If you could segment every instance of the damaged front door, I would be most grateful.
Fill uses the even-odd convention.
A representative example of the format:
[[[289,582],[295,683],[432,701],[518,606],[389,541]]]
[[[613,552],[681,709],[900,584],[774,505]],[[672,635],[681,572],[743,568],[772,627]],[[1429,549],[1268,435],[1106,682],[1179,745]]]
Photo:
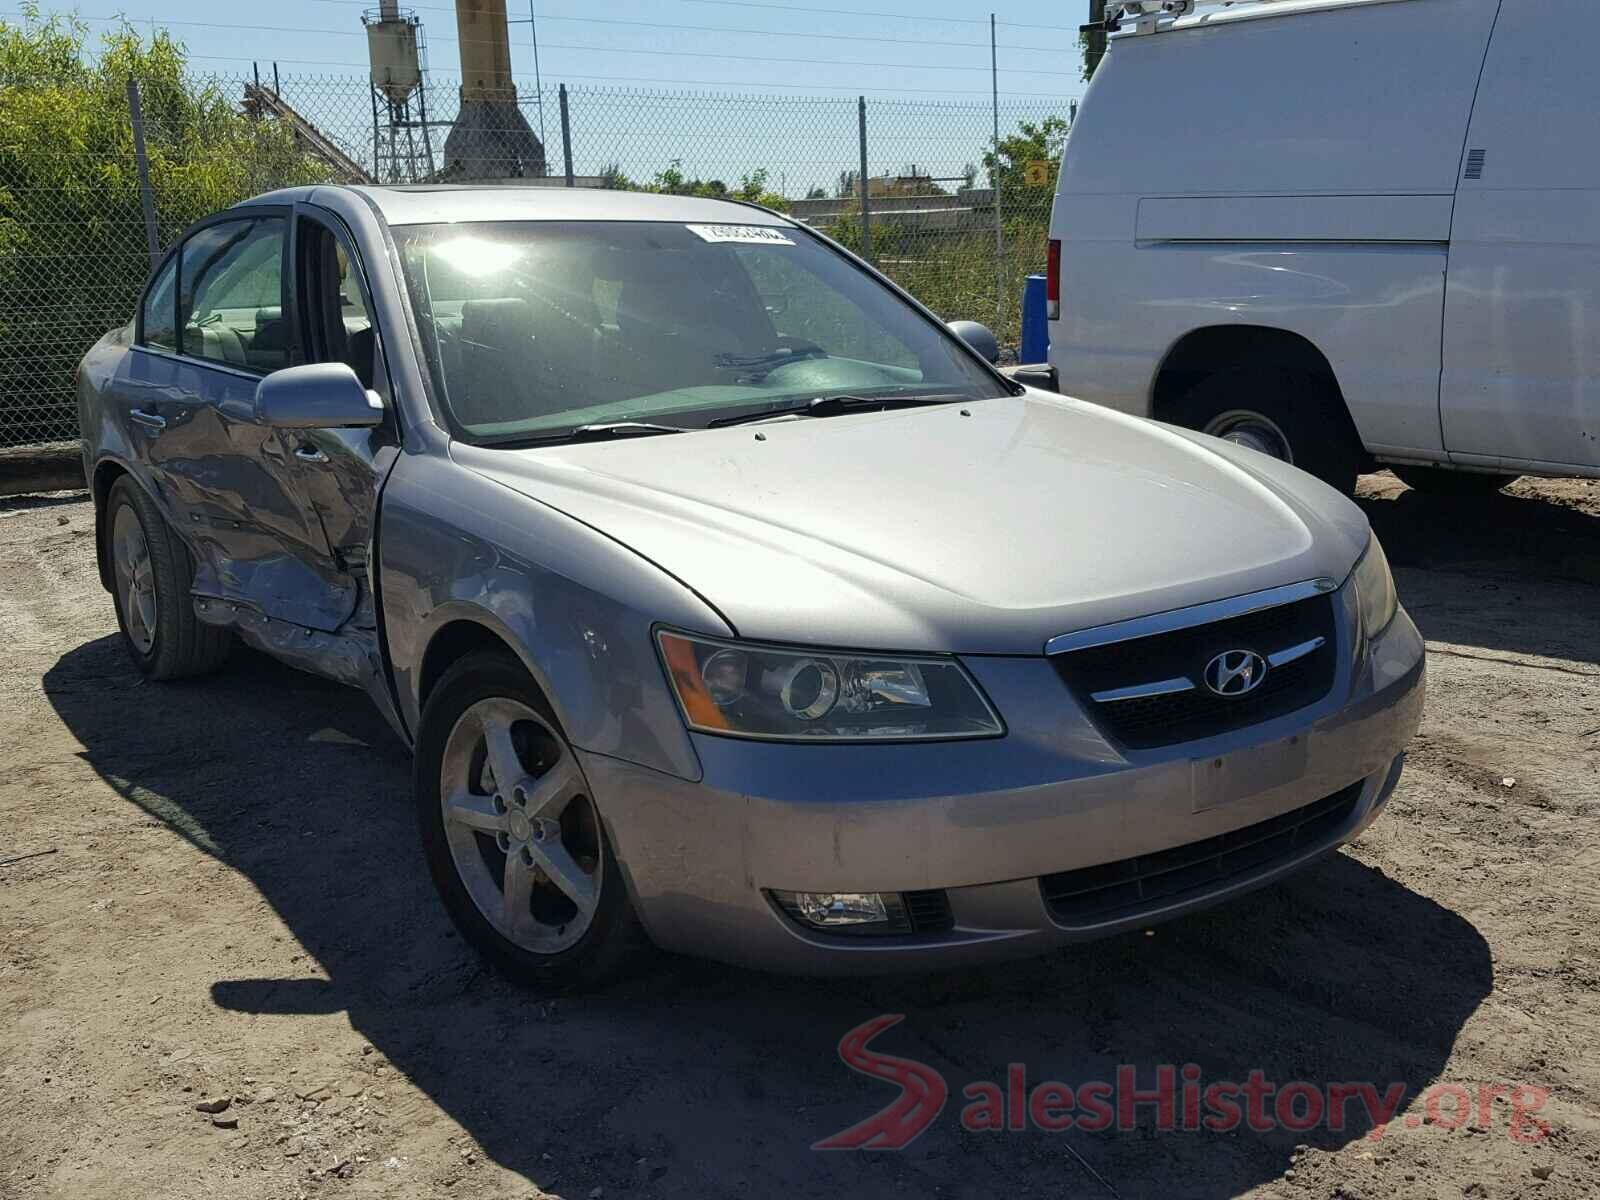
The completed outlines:
[[[366,281],[337,218],[303,204],[295,210],[292,255],[292,319],[304,362],[343,362],[353,369],[363,386],[379,395],[385,410],[384,422],[372,428],[286,429],[277,431],[274,457],[283,465],[287,493],[300,505],[302,521],[320,534],[305,564],[321,595],[306,594],[294,605],[300,613],[283,617],[315,630],[339,630],[375,648],[376,622],[367,561],[382,480],[398,451],[397,422]],[[349,671],[328,663],[328,673],[347,677]],[[338,623],[326,624],[330,612],[340,612]]]
[[[142,417],[153,430],[148,457],[173,521],[184,530],[196,560],[193,590],[207,619],[234,612],[239,619],[255,616],[331,631],[355,610],[354,588],[327,579],[318,561],[327,554],[320,524],[308,519],[277,432],[256,418],[255,387],[265,375],[292,362],[296,352],[283,318],[288,294],[289,209],[275,206],[250,206],[209,221],[187,233],[177,253],[176,353],[158,348],[147,351],[143,368],[150,377]]]

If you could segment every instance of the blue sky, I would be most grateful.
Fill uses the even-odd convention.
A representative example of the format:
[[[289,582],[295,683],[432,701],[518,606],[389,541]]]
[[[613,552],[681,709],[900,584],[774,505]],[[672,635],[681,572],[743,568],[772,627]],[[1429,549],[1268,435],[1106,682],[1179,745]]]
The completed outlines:
[[[986,95],[990,86],[987,14],[954,0],[865,0],[865,11],[852,11],[846,0],[812,0],[803,8],[788,0],[612,0],[604,6],[582,0],[536,0],[542,81],[650,87],[655,84],[698,89],[852,94],[858,91],[953,99]],[[163,26],[187,44],[198,68],[225,74],[248,74],[252,60],[298,75],[361,73],[366,61],[360,15],[368,0],[284,0],[251,7],[162,0],[121,7],[112,0],[87,0],[75,5],[42,3],[43,11],[77,12],[99,30],[120,13],[138,27]],[[1054,99],[1080,95],[1075,28],[1087,3],[1066,5],[1016,0],[998,7],[1000,91],[1013,96],[1045,95]],[[449,0],[412,4],[423,22],[432,72],[441,81],[457,72],[454,14]],[[519,85],[532,83],[532,51],[526,0],[509,0],[513,50]],[[18,5],[0,0],[0,12],[14,13]]]
[[[596,175],[615,164],[633,178],[647,179],[675,162],[689,176],[734,181],[760,168],[786,196],[833,186],[859,162],[855,96],[865,93],[869,104],[869,173],[919,172],[950,180],[980,161],[991,135],[988,12],[949,0],[860,0],[865,10],[849,11],[845,0],[537,0],[540,76],[546,90],[542,107],[532,100],[533,56],[526,0],[509,0],[514,71],[528,121],[544,136],[552,174],[563,169],[554,85],[573,88],[573,158],[577,175]],[[279,63],[284,97],[363,164],[373,159],[373,124],[361,13],[377,0],[283,0],[249,7],[160,0],[120,9],[110,0],[55,6],[45,0],[41,12],[76,12],[95,31],[109,29],[120,13],[141,32],[162,27],[186,44],[194,71],[220,77],[225,91],[238,92],[258,63],[264,82]],[[1081,91],[1076,28],[1085,0],[1066,10],[1037,0],[1013,0],[997,10],[1001,131],[1065,110]],[[453,118],[459,54],[452,0],[425,0],[411,6],[422,19],[427,49],[429,118]],[[0,0],[0,19],[17,20],[20,0]]]

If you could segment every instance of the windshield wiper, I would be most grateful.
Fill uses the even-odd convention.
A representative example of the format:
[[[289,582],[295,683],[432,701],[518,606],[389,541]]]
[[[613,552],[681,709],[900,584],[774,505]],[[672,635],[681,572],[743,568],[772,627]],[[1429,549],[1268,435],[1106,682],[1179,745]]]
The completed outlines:
[[[963,394],[890,395],[873,397],[846,394],[817,397],[802,404],[769,409],[711,420],[707,427],[718,427],[750,423],[792,415],[816,417],[828,417],[852,412],[879,411],[896,408],[937,405],[973,399]]]
[[[619,421],[614,422],[583,424],[564,432],[495,441],[487,444],[501,448],[520,448],[557,443],[570,443],[689,432],[687,428],[648,422]]]
[[[686,428],[650,422],[628,421],[583,424],[573,428],[559,440],[573,442],[603,440],[618,438],[689,432]]]

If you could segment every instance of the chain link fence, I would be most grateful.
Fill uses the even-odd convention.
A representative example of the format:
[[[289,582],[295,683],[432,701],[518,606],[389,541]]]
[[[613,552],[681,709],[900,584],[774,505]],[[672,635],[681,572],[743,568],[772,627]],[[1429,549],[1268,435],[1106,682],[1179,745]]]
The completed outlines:
[[[80,101],[90,112],[72,113],[73,98],[17,91],[0,138],[0,446],[73,439],[77,436],[74,372],[80,356],[103,332],[127,320],[151,263],[150,245],[165,246],[192,221],[223,206],[273,188],[313,182],[387,183],[497,179],[537,186],[589,186],[732,196],[778,207],[861,253],[943,317],[983,320],[1009,348],[1017,343],[1024,276],[1043,269],[1048,216],[1068,110],[1067,101],[954,102],[846,97],[764,96],[559,86],[463,103],[458,85],[438,80],[391,98],[356,78],[184,78],[139,79],[135,131],[133,88],[105,85]]]

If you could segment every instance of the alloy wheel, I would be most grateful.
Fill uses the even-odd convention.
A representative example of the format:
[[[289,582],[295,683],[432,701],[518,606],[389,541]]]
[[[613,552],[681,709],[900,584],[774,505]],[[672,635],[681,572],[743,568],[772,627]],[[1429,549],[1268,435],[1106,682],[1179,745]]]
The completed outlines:
[[[440,794],[446,838],[457,874],[479,912],[497,932],[524,951],[553,955],[574,945],[592,925],[600,895],[604,858],[598,819],[584,777],[570,749],[545,719],[527,704],[505,697],[493,697],[476,702],[458,718],[447,740],[441,764]]]
[[[124,504],[117,509],[112,529],[112,558],[119,602],[122,606],[127,634],[140,654],[149,654],[154,644],[157,626],[157,600],[154,572],[145,533],[136,513],[130,505]]]

